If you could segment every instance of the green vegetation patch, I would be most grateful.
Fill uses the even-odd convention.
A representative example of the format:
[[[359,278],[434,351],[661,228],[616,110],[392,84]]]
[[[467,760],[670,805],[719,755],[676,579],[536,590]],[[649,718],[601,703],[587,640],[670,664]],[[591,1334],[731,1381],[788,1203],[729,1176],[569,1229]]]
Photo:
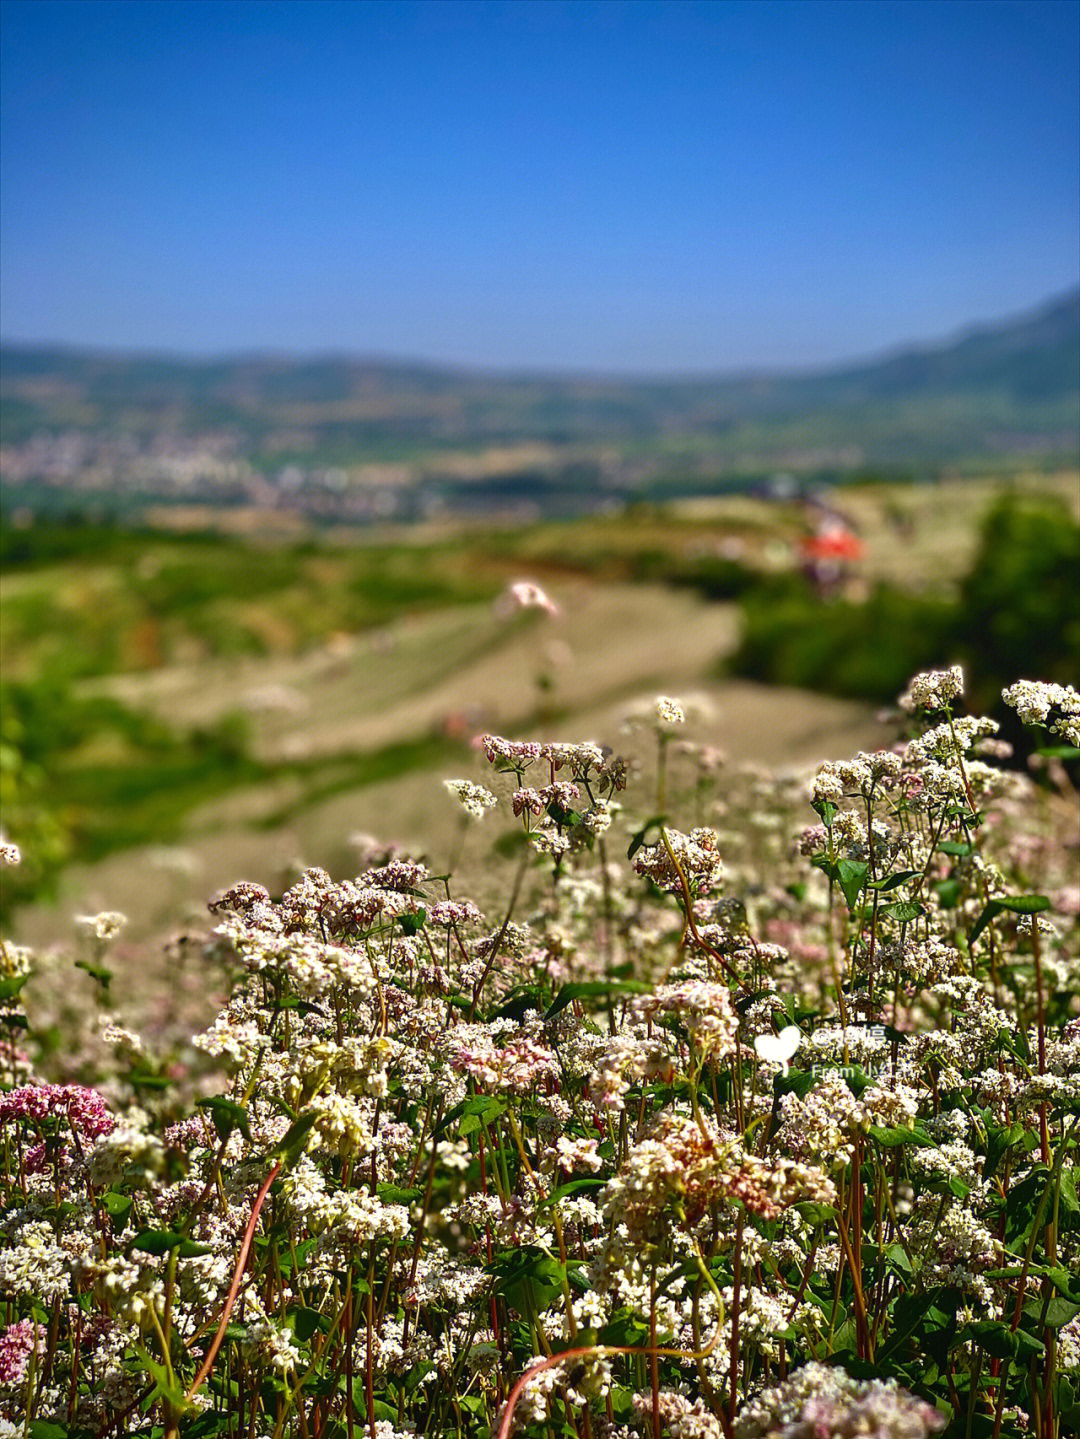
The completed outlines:
[[[0,560],[5,574],[2,634],[7,676],[34,682],[149,669],[195,654],[200,658],[301,651],[336,631],[354,632],[386,623],[402,613],[493,598],[503,582],[497,567],[483,565],[454,545],[375,545],[353,548],[311,544],[257,545],[222,535],[168,535],[76,526],[14,528],[9,522],[0,526]]]
[[[944,663],[963,662],[974,698],[1011,729],[1013,723],[997,698],[1012,675],[1038,673],[1057,683],[1070,683],[1080,671],[1080,527],[1065,505],[1053,500],[1006,497],[993,507],[984,522],[978,552],[954,599],[916,596],[882,584],[863,602],[824,596],[802,577],[788,576],[760,584],[743,594],[745,622],[741,645],[727,668],[751,679],[883,702],[892,701],[912,673]]]

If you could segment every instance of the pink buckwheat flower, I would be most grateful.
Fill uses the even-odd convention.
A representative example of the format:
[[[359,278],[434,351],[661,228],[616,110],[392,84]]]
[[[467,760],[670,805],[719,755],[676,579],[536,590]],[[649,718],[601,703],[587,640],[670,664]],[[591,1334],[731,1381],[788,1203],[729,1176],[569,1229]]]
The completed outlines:
[[[97,1092],[76,1084],[61,1086],[45,1084],[22,1086],[0,1096],[0,1122],[10,1119],[25,1118],[35,1122],[50,1117],[66,1117],[77,1142],[90,1141],[112,1132],[116,1122],[106,1105],[104,1098]],[[34,1173],[44,1166],[47,1146],[44,1142],[34,1146],[26,1153],[27,1172]]]
[[[27,1318],[10,1325],[0,1336],[0,1384],[13,1385],[21,1383],[25,1377],[31,1355],[36,1352],[40,1355],[44,1350],[46,1332],[44,1327]]]
[[[553,617],[557,617],[561,612],[558,605],[551,599],[539,585],[530,581],[520,581],[512,584],[509,588],[508,595],[513,604],[519,608],[540,608]]]
[[[75,1130],[82,1136],[94,1138],[110,1133],[115,1126],[115,1119],[108,1110],[104,1098],[97,1092],[77,1084],[63,1085],[45,1084],[22,1086],[0,1096],[0,1120],[23,1117],[39,1120],[51,1115],[64,1115]]]

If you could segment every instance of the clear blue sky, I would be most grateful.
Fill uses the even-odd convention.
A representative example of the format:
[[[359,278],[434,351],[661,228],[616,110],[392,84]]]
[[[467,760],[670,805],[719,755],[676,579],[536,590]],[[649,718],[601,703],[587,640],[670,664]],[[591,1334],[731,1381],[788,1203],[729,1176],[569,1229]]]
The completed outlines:
[[[1021,310],[1075,284],[1080,269],[1080,10],[1075,0],[805,0],[635,0],[433,3],[173,0],[3,0],[2,14],[0,322],[6,338],[205,353],[257,349],[358,352],[504,366],[672,372],[809,365],[862,355]]]

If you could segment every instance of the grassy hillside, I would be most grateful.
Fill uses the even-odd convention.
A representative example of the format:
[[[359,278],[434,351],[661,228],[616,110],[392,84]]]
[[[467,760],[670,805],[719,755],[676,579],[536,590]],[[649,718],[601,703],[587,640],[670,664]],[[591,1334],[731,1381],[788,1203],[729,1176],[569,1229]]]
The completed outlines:
[[[647,380],[476,372],[346,357],[299,359],[251,356],[204,363],[157,356],[100,355],[38,346],[6,346],[2,352],[3,442],[22,445],[36,434],[64,432],[157,445],[207,437],[266,474],[291,464],[343,466],[399,462],[448,480],[461,473],[456,460],[472,460],[471,479],[493,471],[477,457],[502,449],[504,476],[537,466],[519,451],[521,446],[541,446],[542,469],[605,459],[583,478],[594,490],[611,481],[615,463],[618,483],[631,490],[663,469],[691,476],[702,469],[753,474],[777,465],[806,470],[875,464],[927,466],[1008,454],[1075,457],[1080,389],[1080,292],[1059,298],[1036,313],[970,331],[957,339],[862,364],[813,373]]]
[[[553,737],[571,728],[616,738],[626,710],[645,693],[700,689],[719,707],[715,738],[735,757],[780,763],[811,758],[826,734],[857,749],[873,743],[872,708],[893,698],[908,665],[956,660],[964,640],[957,591],[979,545],[979,525],[1000,486],[958,483],[933,490],[873,486],[844,493],[843,505],[865,540],[866,556],[854,588],[823,603],[791,573],[809,518],[798,505],[740,498],[504,530],[386,532],[375,542],[253,543],[223,536],[44,527],[0,530],[3,761],[0,772],[5,827],[24,843],[29,858],[2,896],[8,909],[78,862],[78,894],[90,894],[102,864],[134,908],[145,891],[152,916],[173,900],[167,871],[148,881],[145,855],[171,843],[223,863],[232,852],[279,868],[300,853],[329,863],[328,838],[360,828],[454,840],[453,816],[437,783],[441,766],[471,773],[470,737],[486,727],[512,732],[537,722]],[[556,621],[535,610],[513,614],[493,603],[511,581],[525,577],[544,583],[563,609]],[[717,674],[736,652],[744,679]],[[967,602],[995,610],[993,588]],[[1075,498],[1075,477],[1062,477],[1060,493]],[[855,697],[855,704],[823,699],[830,690]]]

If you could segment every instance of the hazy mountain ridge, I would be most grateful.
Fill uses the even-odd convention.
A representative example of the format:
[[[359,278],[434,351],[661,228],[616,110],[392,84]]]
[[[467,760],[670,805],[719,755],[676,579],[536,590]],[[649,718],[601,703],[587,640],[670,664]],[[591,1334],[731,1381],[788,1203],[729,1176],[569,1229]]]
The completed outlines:
[[[458,462],[496,447],[543,446],[542,454],[508,456],[503,469],[555,468],[604,455],[609,473],[631,487],[666,474],[744,473],[776,466],[799,469],[877,464],[923,466],[1010,453],[1075,457],[1080,423],[1080,293],[1079,288],[1021,316],[972,328],[944,343],[910,347],[874,360],[807,373],[647,378],[495,372],[348,356],[302,357],[251,355],[202,360],[156,355],[98,353],[49,345],[5,344],[0,350],[5,468],[25,479],[27,446],[42,435],[118,440],[156,452],[201,440],[272,480],[283,467],[401,463],[418,467],[413,478],[438,472],[452,455]]]

